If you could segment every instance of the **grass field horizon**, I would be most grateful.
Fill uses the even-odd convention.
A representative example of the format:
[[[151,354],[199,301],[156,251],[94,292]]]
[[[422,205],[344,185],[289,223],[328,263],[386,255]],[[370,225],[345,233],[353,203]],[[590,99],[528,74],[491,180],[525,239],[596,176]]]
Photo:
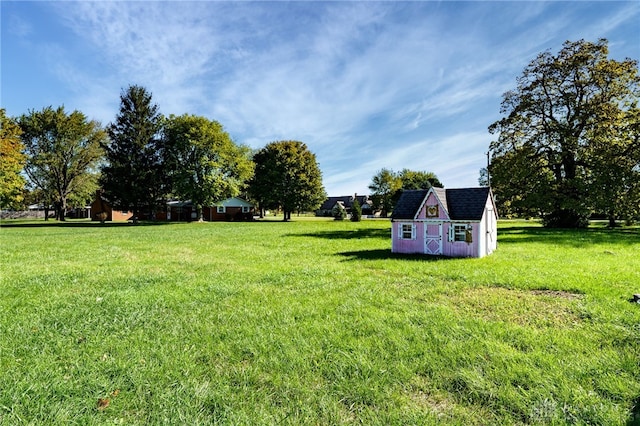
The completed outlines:
[[[640,290],[640,228],[549,230],[532,221],[500,221],[497,252],[483,259],[450,259],[395,255],[390,252],[390,221],[369,219],[356,223],[293,217],[287,224],[276,220],[242,223],[98,224],[87,222],[2,221],[0,228],[0,424],[607,424],[639,424],[640,412],[640,306],[628,300]]]

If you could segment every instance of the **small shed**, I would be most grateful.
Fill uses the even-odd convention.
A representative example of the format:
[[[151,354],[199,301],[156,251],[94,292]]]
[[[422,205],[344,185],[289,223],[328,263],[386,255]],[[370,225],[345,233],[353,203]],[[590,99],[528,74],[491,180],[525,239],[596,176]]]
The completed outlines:
[[[392,216],[392,252],[460,257],[482,257],[492,253],[497,247],[497,212],[490,187],[446,189],[433,187],[427,190],[404,190],[396,204]]]

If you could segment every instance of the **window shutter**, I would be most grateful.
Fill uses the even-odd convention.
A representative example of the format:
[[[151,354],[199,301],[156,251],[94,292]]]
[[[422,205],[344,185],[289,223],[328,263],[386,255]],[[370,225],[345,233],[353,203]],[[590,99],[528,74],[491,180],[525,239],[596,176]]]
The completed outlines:
[[[448,232],[448,240],[449,242],[453,242],[454,240],[454,226],[451,222],[449,225]]]
[[[471,243],[473,242],[472,231],[472,226],[470,225],[466,225],[465,235],[465,239],[466,243]]]
[[[397,234],[397,239],[401,239],[403,238],[403,234],[402,223],[403,222],[398,223]]]
[[[412,240],[415,240],[416,238],[416,225],[414,224],[412,224]]]

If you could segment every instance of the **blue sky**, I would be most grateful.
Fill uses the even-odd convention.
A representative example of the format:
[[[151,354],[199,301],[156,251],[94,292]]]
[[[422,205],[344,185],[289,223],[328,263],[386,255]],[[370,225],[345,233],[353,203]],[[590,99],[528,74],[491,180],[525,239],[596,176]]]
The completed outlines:
[[[163,114],[196,114],[220,121],[236,142],[259,148],[274,140],[301,140],[316,154],[329,195],[365,194],[372,176],[382,168],[434,171],[446,187],[477,186],[478,170],[486,164],[486,152],[492,137],[486,128],[498,118],[502,93],[513,88],[523,69],[537,54],[546,50],[557,53],[565,40],[608,38],[611,57],[640,59],[640,2],[584,1],[552,2],[478,1],[372,2],[366,1],[232,2],[210,1],[188,2],[156,1],[1,1],[1,104],[12,117],[51,105],[79,111],[107,125],[118,112],[120,91],[132,83],[149,89]]]

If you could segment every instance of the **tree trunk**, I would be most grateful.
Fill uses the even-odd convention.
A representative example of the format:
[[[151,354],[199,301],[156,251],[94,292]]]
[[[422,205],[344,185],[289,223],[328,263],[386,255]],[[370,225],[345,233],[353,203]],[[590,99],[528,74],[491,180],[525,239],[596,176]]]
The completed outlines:
[[[203,214],[203,210],[202,205],[196,205],[196,215],[198,219],[198,222],[204,222]]]
[[[47,221],[49,220],[49,208],[48,204],[45,203],[44,206],[44,220]]]
[[[65,210],[66,204],[64,200],[60,200],[55,203],[56,215],[56,220],[63,221],[65,221]]]
[[[613,208],[611,208],[608,213],[609,227],[612,228],[616,227],[616,217],[615,212]]]

